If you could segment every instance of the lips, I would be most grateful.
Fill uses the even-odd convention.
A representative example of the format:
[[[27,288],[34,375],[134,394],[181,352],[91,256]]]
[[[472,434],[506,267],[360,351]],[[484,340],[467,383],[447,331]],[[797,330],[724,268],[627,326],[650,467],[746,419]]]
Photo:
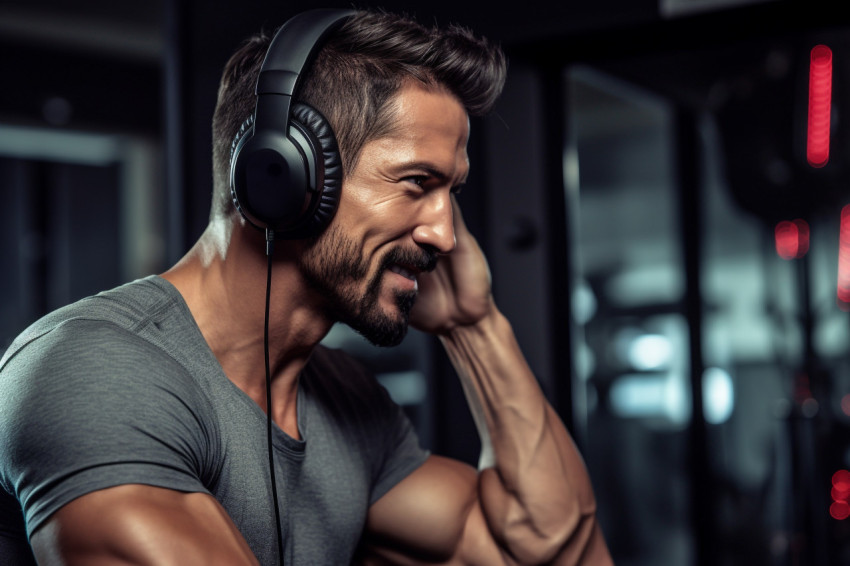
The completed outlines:
[[[415,281],[416,279],[416,273],[402,266],[397,264],[389,265],[389,271],[400,275],[410,280]]]
[[[438,256],[436,252],[426,248],[415,250],[411,250],[396,248],[387,254],[383,261],[384,269],[400,275],[410,280],[415,282],[417,277],[420,273],[432,271],[436,267]]]

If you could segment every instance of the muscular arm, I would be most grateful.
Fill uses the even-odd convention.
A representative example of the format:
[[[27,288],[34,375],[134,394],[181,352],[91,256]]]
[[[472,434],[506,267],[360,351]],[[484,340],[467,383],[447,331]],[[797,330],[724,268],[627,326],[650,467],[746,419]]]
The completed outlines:
[[[130,566],[211,565],[246,566],[258,564],[247,543],[218,502],[205,493],[186,493],[155,487],[132,484],[96,491],[75,499],[54,513],[47,522],[33,534],[31,542],[38,563],[43,566]]]
[[[459,375],[483,444],[479,472],[445,459],[431,460],[373,505],[369,517],[370,563],[379,564],[445,563],[450,564],[574,564],[603,565],[612,563],[595,516],[596,503],[586,468],[566,428],[546,400],[517,343],[511,327],[491,298],[488,264],[473,237],[468,233],[455,203],[454,228],[458,245],[451,255],[442,259],[436,271],[420,280],[421,293],[411,320],[418,328],[438,335]]]
[[[598,535],[595,517],[595,499],[584,464],[563,424],[545,399],[516,342],[508,321],[494,308],[493,312],[474,325],[458,327],[442,339],[448,353],[459,373],[484,446],[478,490],[480,505],[495,542],[520,564],[545,563],[557,559],[558,563],[602,564],[608,558],[604,546],[595,548],[590,545]]]
[[[482,432],[483,455],[480,470],[441,457],[431,457],[428,462],[372,506],[369,516],[369,554],[365,564],[513,564],[604,565],[612,563],[595,516],[595,500],[586,468],[566,429],[544,397],[520,353],[506,320],[499,315],[473,332],[461,331],[444,340],[448,352],[459,372],[475,419]]]

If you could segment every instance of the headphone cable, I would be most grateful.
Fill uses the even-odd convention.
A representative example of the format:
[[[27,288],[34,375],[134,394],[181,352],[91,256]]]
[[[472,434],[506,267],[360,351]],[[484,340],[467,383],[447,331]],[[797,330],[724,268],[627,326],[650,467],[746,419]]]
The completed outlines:
[[[264,325],[264,349],[266,380],[267,438],[270,474],[277,532],[279,563],[284,566],[283,540],[282,538],[280,512],[277,493],[272,434],[272,405],[269,342],[270,291],[271,285],[274,242],[274,230],[266,227],[266,253],[268,259]]]

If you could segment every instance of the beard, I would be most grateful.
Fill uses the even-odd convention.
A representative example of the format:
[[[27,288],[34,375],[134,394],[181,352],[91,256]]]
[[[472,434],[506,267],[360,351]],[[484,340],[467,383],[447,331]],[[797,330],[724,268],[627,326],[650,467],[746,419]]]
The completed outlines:
[[[329,316],[334,320],[345,323],[375,346],[387,347],[398,345],[406,336],[410,313],[416,298],[416,291],[394,291],[394,302],[397,312],[388,312],[379,305],[384,274],[394,264],[411,266],[423,271],[432,271],[436,265],[437,255],[435,250],[422,247],[412,250],[399,247],[393,248],[382,257],[373,275],[369,278],[369,261],[364,258],[362,245],[349,237],[336,225],[332,225],[322,234],[310,241],[306,250],[299,260],[299,267],[307,283],[325,298]],[[367,285],[362,289],[364,280]]]

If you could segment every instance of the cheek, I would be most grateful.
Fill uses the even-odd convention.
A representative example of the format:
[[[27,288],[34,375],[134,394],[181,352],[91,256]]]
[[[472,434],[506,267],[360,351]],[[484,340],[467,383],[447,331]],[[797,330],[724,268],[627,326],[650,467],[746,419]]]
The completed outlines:
[[[341,192],[339,209],[344,212],[350,209],[359,209],[364,207],[372,200],[374,200],[374,195],[369,195],[370,191],[363,186],[347,184],[343,188]]]
[[[343,194],[334,220],[345,233],[362,241],[366,251],[402,237],[406,231],[405,226],[412,212],[409,206],[405,206],[404,199],[397,194],[390,196],[379,194],[375,191],[354,188]]]

